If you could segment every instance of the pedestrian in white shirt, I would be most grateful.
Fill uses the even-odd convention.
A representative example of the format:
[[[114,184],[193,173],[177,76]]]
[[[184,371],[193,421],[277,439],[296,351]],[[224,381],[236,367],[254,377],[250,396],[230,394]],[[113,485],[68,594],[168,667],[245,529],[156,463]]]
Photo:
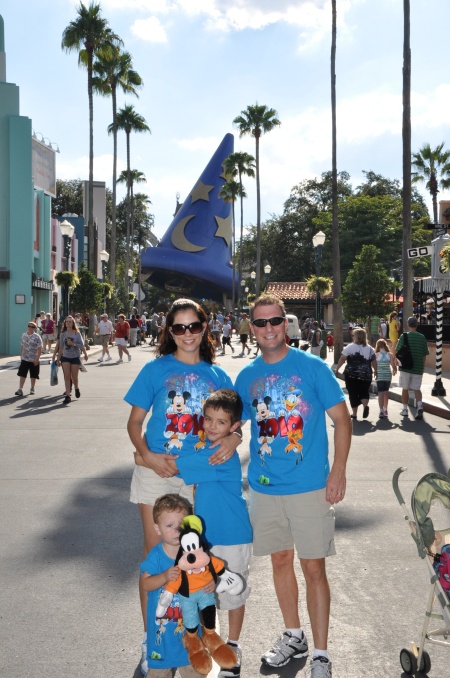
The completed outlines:
[[[101,319],[97,325],[100,336],[102,347],[102,354],[100,358],[98,358],[98,362],[109,361],[112,359],[109,350],[109,344],[112,339],[113,331],[113,327],[112,323],[108,318],[107,314],[102,314]]]

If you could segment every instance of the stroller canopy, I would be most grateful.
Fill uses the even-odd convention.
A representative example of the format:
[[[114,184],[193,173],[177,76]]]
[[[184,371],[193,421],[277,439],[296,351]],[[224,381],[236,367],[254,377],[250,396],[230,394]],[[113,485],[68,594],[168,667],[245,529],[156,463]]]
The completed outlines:
[[[420,531],[424,545],[428,550],[435,541],[435,528],[432,520],[429,515],[432,505],[435,500],[439,500],[445,508],[450,509],[450,478],[438,473],[431,473],[424,476],[417,484],[412,494],[411,503],[413,514]],[[450,515],[449,513],[448,522],[446,533],[450,531]]]

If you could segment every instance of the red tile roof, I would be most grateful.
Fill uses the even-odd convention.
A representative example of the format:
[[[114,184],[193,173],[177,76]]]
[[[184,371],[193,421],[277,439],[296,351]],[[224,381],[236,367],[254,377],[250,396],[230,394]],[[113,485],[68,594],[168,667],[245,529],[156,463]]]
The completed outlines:
[[[305,282],[292,282],[288,283],[278,282],[269,282],[266,288],[266,291],[279,297],[284,301],[314,301],[316,298],[316,294],[308,291]],[[332,291],[328,294],[320,298],[327,300],[332,300],[333,298]]]

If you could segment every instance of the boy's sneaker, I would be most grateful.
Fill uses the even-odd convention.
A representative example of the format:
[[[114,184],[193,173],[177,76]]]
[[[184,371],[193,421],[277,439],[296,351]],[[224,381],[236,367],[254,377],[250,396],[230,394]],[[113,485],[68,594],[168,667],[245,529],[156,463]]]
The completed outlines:
[[[403,407],[400,413],[401,416],[408,416],[408,411],[407,407]]]
[[[322,656],[318,656],[311,661],[306,674],[310,678],[332,678],[332,664],[329,660]]]
[[[23,391],[20,387],[15,393],[16,396],[23,396]]]
[[[228,642],[227,644],[233,649],[237,656],[237,663],[234,667],[227,669],[221,669],[218,675],[218,678],[240,678],[241,674],[241,667],[242,651],[240,646],[233,643]]]
[[[147,641],[146,639],[142,641],[141,648],[141,673],[145,676],[147,675],[148,671],[147,650]]]
[[[31,387],[33,388],[30,388],[30,395],[34,395],[35,393],[35,388]]]
[[[294,636],[288,631],[284,631],[281,637],[276,640],[271,650],[267,651],[261,658],[261,661],[268,666],[277,667],[283,666],[289,662],[291,658],[298,658],[306,656],[308,653],[308,643],[305,635],[303,632],[301,639]]]
[[[422,420],[423,418],[423,408],[418,408],[417,413],[415,419],[418,420]]]

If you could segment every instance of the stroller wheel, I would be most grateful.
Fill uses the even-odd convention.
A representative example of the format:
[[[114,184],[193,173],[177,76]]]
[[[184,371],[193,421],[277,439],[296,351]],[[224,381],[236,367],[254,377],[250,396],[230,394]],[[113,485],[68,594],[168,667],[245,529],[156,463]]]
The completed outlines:
[[[431,668],[431,660],[429,654],[424,650],[422,654],[421,662],[420,664],[419,671],[424,674],[428,674],[430,672]]]
[[[400,663],[403,670],[407,675],[412,675],[416,673],[417,669],[417,660],[414,654],[410,651],[404,648],[400,653]]]

